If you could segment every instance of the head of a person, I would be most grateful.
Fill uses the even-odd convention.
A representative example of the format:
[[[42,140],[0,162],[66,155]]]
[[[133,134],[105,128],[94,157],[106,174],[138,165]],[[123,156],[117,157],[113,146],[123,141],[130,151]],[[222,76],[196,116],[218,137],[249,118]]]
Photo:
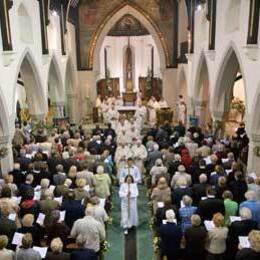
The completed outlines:
[[[0,235],[0,251],[6,248],[8,244],[8,237],[5,235]]]
[[[30,233],[26,233],[26,235],[25,233],[22,239],[22,248],[27,249],[31,248],[32,246],[33,241],[32,236]]]
[[[182,199],[184,206],[188,207],[192,205],[192,198],[190,196],[186,195],[182,197]]]
[[[132,175],[127,175],[125,178],[125,183],[129,184],[134,183],[134,180]]]
[[[97,170],[97,174],[103,174],[104,172],[104,167],[101,165],[98,166],[96,172]]]
[[[91,197],[89,203],[90,201],[90,204],[94,205],[92,206],[99,205],[100,201],[100,199],[96,196],[92,196],[94,197]]]
[[[157,186],[159,189],[166,189],[164,188],[168,187],[167,181],[165,177],[161,177],[158,179]]]
[[[163,163],[162,159],[158,158],[159,159],[156,159],[155,164],[157,167],[158,165],[158,167],[163,165]]]
[[[48,200],[52,200],[53,198],[53,192],[49,189],[48,189],[44,191],[43,195],[43,199]]]
[[[250,209],[245,207],[243,207],[239,210],[239,214],[242,220],[248,220],[252,219],[252,213]]]
[[[73,178],[75,178],[77,174],[77,168],[74,164],[73,166],[71,166],[68,173],[68,177]]]
[[[59,237],[58,238],[54,238],[51,242],[50,247],[53,253],[58,254],[62,252],[63,248],[63,243]]]
[[[153,150],[156,151],[160,150],[159,149],[159,146],[156,142],[153,146]]]
[[[223,227],[224,225],[224,217],[221,213],[217,213],[213,215],[213,219],[212,220],[216,228],[217,227]]]
[[[34,178],[32,174],[28,174],[26,177],[26,183],[31,184],[33,183]]]
[[[225,187],[226,185],[227,180],[226,179],[226,178],[222,176],[218,178],[218,186],[221,187]]]
[[[201,225],[201,219],[199,215],[195,214],[191,216],[191,223],[193,227],[197,227]]]
[[[224,200],[229,199],[229,200],[233,200],[233,195],[231,191],[227,190],[225,191],[224,192],[222,196]]]
[[[174,157],[174,161],[179,162],[181,161],[181,155],[179,154],[175,154]]]
[[[4,176],[4,180],[6,184],[14,183],[13,182],[13,175],[11,174],[7,174]]]
[[[78,188],[84,188],[86,184],[86,179],[81,178],[76,180],[76,184]]]
[[[59,173],[63,173],[64,170],[63,165],[59,164],[56,166],[56,172]]]
[[[181,173],[185,173],[186,170],[184,165],[179,165],[178,168],[178,172]]]
[[[247,191],[245,194],[245,198],[248,200],[252,200],[253,201],[257,199],[257,196],[255,191]]]
[[[2,189],[1,196],[3,198],[11,198],[12,194],[11,188],[9,186],[5,185]]]
[[[65,179],[63,184],[65,185],[63,186],[70,187],[72,184],[72,180],[68,178]]]
[[[53,222],[53,223],[57,223],[59,221],[60,217],[60,211],[58,210],[53,210],[51,213],[51,218]]]
[[[25,227],[32,227],[34,222],[34,215],[30,214],[26,214],[22,219],[22,226]]]
[[[242,172],[240,171],[236,171],[234,177],[235,175],[235,179],[238,181],[243,181],[244,180],[244,176]]]
[[[131,166],[129,167],[133,166],[134,162],[132,158],[128,158],[127,162],[128,166]]]
[[[50,184],[50,180],[46,178],[45,178],[41,180],[40,184],[42,189],[48,189],[48,188]]]
[[[260,253],[260,231],[258,230],[253,230],[249,233],[248,237],[251,247],[255,252]]]
[[[202,184],[207,183],[207,175],[205,174],[201,174],[199,177],[199,182]]]
[[[250,184],[254,184],[255,182],[254,178],[249,176],[248,178],[247,176],[247,183]]]
[[[170,209],[166,211],[166,214],[165,212],[167,222],[173,223],[176,222],[176,216],[173,210],[171,209]]]

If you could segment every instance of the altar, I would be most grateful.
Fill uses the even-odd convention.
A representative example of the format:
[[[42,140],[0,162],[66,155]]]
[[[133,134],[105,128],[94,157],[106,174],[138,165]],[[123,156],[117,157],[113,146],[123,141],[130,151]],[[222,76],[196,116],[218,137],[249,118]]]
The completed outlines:
[[[119,106],[118,105],[117,110],[120,114],[123,114],[127,116],[128,117],[132,117],[135,113],[137,109],[137,107],[135,106]]]

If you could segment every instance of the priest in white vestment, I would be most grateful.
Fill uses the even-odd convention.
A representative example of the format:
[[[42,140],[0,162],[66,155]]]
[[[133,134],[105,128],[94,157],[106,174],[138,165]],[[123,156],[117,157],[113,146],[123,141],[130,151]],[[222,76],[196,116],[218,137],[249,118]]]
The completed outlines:
[[[151,98],[148,103],[147,106],[148,104],[149,116],[149,122],[151,126],[154,126],[155,125],[157,121],[156,110],[160,109],[160,105],[159,104],[155,98],[156,97],[151,97]]]
[[[124,183],[124,181],[127,175],[131,175],[133,178],[135,183],[141,183],[142,181],[141,173],[136,165],[134,165],[134,162],[132,158],[128,158],[126,166],[118,170],[118,177],[120,184]]]
[[[137,140],[135,144],[131,148],[134,160],[135,165],[138,167],[140,172],[143,173],[144,171],[144,162],[147,158],[148,154],[146,147],[142,144],[141,140]]]
[[[101,105],[101,112],[102,110],[103,119],[104,123],[108,123],[109,122],[108,117],[108,112],[109,108],[108,101],[106,100],[104,100]]]
[[[102,102],[101,97],[102,96],[98,95],[97,96],[95,104],[96,109],[97,107],[98,114],[98,118],[100,118],[102,113]]]
[[[178,106],[178,121],[180,121],[185,125],[186,125],[186,121],[187,109],[186,105],[184,101],[181,101]]]
[[[123,143],[118,143],[118,146],[115,153],[115,162],[118,169],[120,169],[124,167],[126,165],[127,159],[131,157],[132,155],[131,151],[128,145],[126,145]]]
[[[121,199],[121,226],[122,226],[124,230],[124,234],[127,235],[128,233],[128,229],[134,227],[138,226],[138,218],[137,205],[138,189],[137,184],[136,184],[131,176],[127,176],[124,181],[120,186],[119,195]]]
[[[139,104],[136,109],[135,114],[136,115],[134,115],[139,126],[140,125],[142,128],[145,122],[146,122],[147,116],[147,109],[144,105],[140,104]]]
[[[114,104],[113,103],[111,107],[108,111],[107,114],[108,120],[111,124],[112,129],[116,130],[117,126],[118,119],[119,117],[119,113],[116,108]]]

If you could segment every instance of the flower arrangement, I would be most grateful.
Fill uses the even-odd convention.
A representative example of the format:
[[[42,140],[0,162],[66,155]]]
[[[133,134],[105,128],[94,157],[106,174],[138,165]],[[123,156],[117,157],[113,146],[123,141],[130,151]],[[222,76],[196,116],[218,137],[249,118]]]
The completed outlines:
[[[235,110],[239,112],[241,115],[242,113],[242,118],[244,117],[245,111],[245,105],[243,101],[240,99],[235,97],[232,99],[231,106],[230,108]]]
[[[103,241],[100,247],[100,251],[102,255],[105,253],[109,251],[110,245],[106,239],[104,242]]]
[[[1,147],[0,150],[0,157],[1,159],[6,157],[8,153],[8,148],[6,147]]]

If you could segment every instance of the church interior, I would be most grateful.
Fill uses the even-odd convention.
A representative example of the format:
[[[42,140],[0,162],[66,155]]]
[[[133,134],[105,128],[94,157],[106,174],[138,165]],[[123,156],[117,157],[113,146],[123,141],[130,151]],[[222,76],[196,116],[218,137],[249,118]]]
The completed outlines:
[[[135,260],[260,260],[260,169],[260,57],[260,0],[0,0],[0,256],[1,260],[21,259]]]

